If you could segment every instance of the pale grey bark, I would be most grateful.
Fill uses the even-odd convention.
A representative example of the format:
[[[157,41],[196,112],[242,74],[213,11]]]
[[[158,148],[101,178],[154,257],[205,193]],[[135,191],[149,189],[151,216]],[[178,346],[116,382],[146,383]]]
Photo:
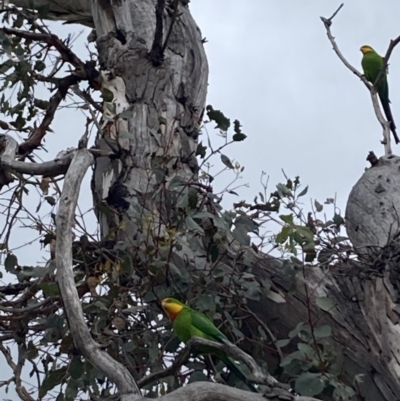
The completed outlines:
[[[30,175],[36,175],[50,177],[54,177],[66,173],[75,153],[76,149],[70,149],[67,151],[61,152],[54,160],[40,163],[32,163],[22,162],[15,159],[18,149],[18,144],[16,140],[9,135],[1,134],[0,137],[0,145],[3,150],[0,156],[0,164],[2,168],[1,174],[6,175],[8,172],[8,177],[12,178],[9,173],[14,173]],[[90,153],[94,156],[108,156],[112,152],[100,151],[96,149],[89,149]],[[0,180],[0,184],[4,185],[6,183]]]
[[[72,227],[74,223],[76,207],[79,195],[80,186],[88,168],[93,163],[94,159],[90,152],[84,149],[76,151],[64,180],[63,188],[56,220],[57,233],[56,252],[56,258],[57,278],[64,307],[75,346],[95,367],[106,374],[117,386],[121,394],[139,395],[140,391],[132,377],[125,367],[117,362],[94,341],[85,322],[81,305],[75,283],[72,267]]]
[[[367,170],[355,185],[352,190],[349,196],[346,212],[346,226],[348,235],[352,243],[360,254],[371,253],[378,255],[381,253],[382,248],[387,245],[399,235],[400,211],[400,157],[394,156],[381,158],[377,164]]]
[[[36,8],[40,8],[44,6],[49,6],[49,13],[47,18],[51,20],[64,21],[68,23],[76,23],[85,25],[93,28],[93,20],[91,12],[91,0],[67,0],[69,1],[60,0],[18,0],[14,1],[9,1],[9,3],[18,7],[29,9],[33,6]]]

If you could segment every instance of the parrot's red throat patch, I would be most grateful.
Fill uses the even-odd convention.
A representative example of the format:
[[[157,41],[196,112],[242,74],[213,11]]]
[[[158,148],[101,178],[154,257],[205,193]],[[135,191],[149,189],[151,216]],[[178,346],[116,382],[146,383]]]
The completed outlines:
[[[167,312],[168,316],[171,321],[172,322],[173,322],[180,312],[180,311],[176,312]]]

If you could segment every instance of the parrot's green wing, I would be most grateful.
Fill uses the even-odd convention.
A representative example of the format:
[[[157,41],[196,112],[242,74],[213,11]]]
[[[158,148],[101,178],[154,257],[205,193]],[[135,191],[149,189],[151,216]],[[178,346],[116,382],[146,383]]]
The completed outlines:
[[[199,330],[205,334],[204,338],[208,338],[212,340],[220,342],[224,342],[228,341],[227,337],[221,332],[207,316],[200,312],[191,309],[191,322],[195,328]]]
[[[384,65],[384,60],[379,54],[374,51],[370,51],[365,53],[363,57],[361,62],[365,76],[373,85]],[[399,139],[397,135],[396,128],[393,118],[390,106],[389,93],[388,83],[387,78],[387,70],[378,84],[378,93],[386,118],[390,124],[390,128],[394,136],[396,143],[399,143]]]
[[[193,326],[204,334],[202,337],[211,340],[222,343],[229,343],[228,339],[214,324],[207,316],[200,312],[191,309],[191,321]],[[235,361],[224,353],[217,351],[212,352],[226,364],[229,369],[241,380],[249,387],[252,392],[258,393],[257,388],[253,384],[249,382],[246,375],[242,372],[241,367],[237,365]]]

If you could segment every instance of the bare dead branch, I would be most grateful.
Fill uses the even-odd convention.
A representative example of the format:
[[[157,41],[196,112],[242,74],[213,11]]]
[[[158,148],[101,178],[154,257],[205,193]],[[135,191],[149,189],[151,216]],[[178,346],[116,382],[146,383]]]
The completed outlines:
[[[40,163],[30,163],[18,161],[14,159],[15,148],[19,146],[18,145],[14,138],[8,135],[0,135],[0,144],[5,149],[3,153],[0,157],[0,165],[2,174],[13,172],[21,174],[38,175],[40,176],[53,177],[60,175],[65,174],[73,158],[75,149],[71,149],[67,152],[63,152],[52,161]],[[113,155],[113,152],[95,149],[90,149],[89,152],[95,157],[107,157]]]
[[[140,391],[135,381],[127,369],[108,354],[100,349],[100,345],[93,340],[86,324],[74,279],[72,267],[72,230],[79,193],[79,188],[88,168],[94,161],[92,154],[88,150],[83,149],[77,151],[74,156],[65,178],[59,208],[56,219],[57,232],[56,255],[57,277],[71,334],[76,348],[98,369],[106,375],[111,381],[115,383],[121,395],[131,394],[132,398],[141,398]]]
[[[342,3],[337,10],[333,14],[330,18],[320,17],[320,18],[324,25],[327,33],[328,38],[335,52],[344,65],[360,79],[366,86],[370,93],[373,106],[375,114],[378,120],[382,127],[383,133],[383,139],[382,143],[384,144],[385,154],[387,156],[391,155],[392,153],[390,142],[390,127],[389,122],[385,119],[383,115],[379,104],[379,100],[377,94],[376,87],[370,83],[368,81],[364,75],[351,65],[343,55],[340,50],[332,34],[331,30],[332,20],[337,14],[343,6]],[[389,55],[390,56],[392,50],[390,50]]]
[[[377,157],[373,151],[370,151],[366,159],[368,161],[371,163],[371,166],[375,166],[378,162],[379,161]]]

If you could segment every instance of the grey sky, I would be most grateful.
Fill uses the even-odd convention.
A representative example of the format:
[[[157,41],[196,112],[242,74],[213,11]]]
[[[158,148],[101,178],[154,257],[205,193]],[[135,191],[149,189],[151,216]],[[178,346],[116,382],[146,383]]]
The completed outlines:
[[[339,5],[340,1],[305,0],[301,1],[279,0],[256,0],[244,2],[237,0],[203,0],[190,2],[193,15],[208,41],[206,49],[210,65],[210,81],[208,101],[231,117],[241,120],[248,138],[245,142],[230,148],[228,154],[246,166],[242,181],[250,183],[250,189],[242,189],[241,193],[249,198],[258,191],[260,171],[264,169],[270,176],[271,184],[282,180],[281,167],[289,176],[300,175],[303,184],[310,184],[309,195],[322,201],[338,192],[338,204],[343,211],[349,192],[368,165],[365,159],[371,149],[379,156],[383,154],[380,126],[374,115],[368,91],[355,75],[346,69],[334,53],[319,16],[329,17]],[[390,40],[400,35],[398,3],[394,0],[367,1],[363,0],[348,0],[333,22],[332,31],[343,54],[356,68],[360,70],[361,45],[368,44],[384,55]],[[400,125],[400,47],[395,50],[390,62],[389,86],[394,118]],[[394,152],[400,152],[397,146],[393,145]]]
[[[344,67],[333,51],[319,17],[330,16],[341,2],[330,0],[247,0],[192,0],[190,8],[203,34],[208,40],[205,46],[210,66],[209,93],[208,102],[231,118],[240,120],[248,137],[246,141],[230,147],[226,153],[246,167],[240,184],[249,183],[250,188],[241,188],[239,198],[232,196],[225,199],[225,207],[240,199],[252,200],[261,188],[259,182],[262,169],[270,176],[270,191],[274,190],[273,184],[284,180],[281,168],[290,176],[300,175],[303,184],[311,187],[305,201],[315,197],[321,202],[337,193],[339,206],[343,213],[348,194],[367,166],[366,155],[371,149],[380,157],[383,153],[383,147],[380,143],[381,129],[373,113],[369,94],[357,77]],[[343,54],[356,68],[360,69],[360,46],[367,43],[380,53],[384,55],[390,40],[400,35],[398,0],[349,0],[334,20],[332,31]],[[44,159],[51,159],[63,148],[77,145],[78,138],[84,133],[84,117],[77,111],[63,110],[52,126],[54,133],[47,136],[46,142],[49,153],[41,153]],[[391,58],[389,80],[393,114],[400,127],[400,45]],[[22,263],[33,264],[40,259],[35,253],[36,247],[31,246],[16,252]],[[90,208],[92,201],[88,179],[80,197],[83,210]],[[68,32],[77,32],[76,26],[53,24],[55,33],[64,38]],[[13,241],[13,245],[20,245],[33,235],[23,229]],[[77,42],[75,50],[81,55],[87,55],[83,45],[86,33]],[[232,179],[226,174],[216,181],[216,190],[220,189]],[[4,394],[4,389],[0,387],[0,398],[15,398]],[[42,208],[38,215],[43,216],[51,209]],[[33,195],[32,208],[36,208],[38,198]],[[399,148],[393,145],[395,154],[400,152]]]

